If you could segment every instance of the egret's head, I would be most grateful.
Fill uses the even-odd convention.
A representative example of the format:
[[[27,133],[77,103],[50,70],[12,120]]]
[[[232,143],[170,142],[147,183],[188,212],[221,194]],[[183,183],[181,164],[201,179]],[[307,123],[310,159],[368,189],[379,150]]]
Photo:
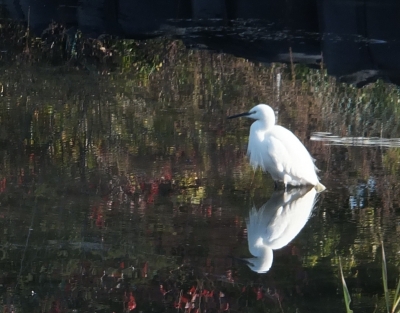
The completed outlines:
[[[247,112],[227,117],[230,119],[244,116],[252,119],[264,121],[268,123],[269,124],[275,124],[275,114],[273,110],[269,105],[263,104],[259,104],[255,106],[252,109]]]
[[[248,267],[253,271],[259,273],[265,273],[269,271],[272,264],[272,258],[267,259],[261,258],[249,258],[245,259],[246,262]]]
[[[250,253],[256,257],[244,259],[248,266],[252,271],[259,273],[263,273],[267,272],[271,268],[273,261],[273,251],[270,247],[263,243],[263,239],[260,235],[254,242],[250,242],[250,237],[253,237],[254,234],[251,233],[255,230],[252,230],[248,228],[248,235],[249,247]]]

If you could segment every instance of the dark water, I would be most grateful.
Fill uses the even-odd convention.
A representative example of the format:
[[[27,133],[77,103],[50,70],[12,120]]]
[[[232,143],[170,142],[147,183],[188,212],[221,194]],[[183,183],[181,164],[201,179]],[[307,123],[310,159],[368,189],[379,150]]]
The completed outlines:
[[[337,312],[345,310],[338,268],[338,255],[341,259],[355,311],[363,312],[385,307],[381,275],[382,256],[381,245],[384,241],[389,274],[389,287],[393,289],[398,275],[399,248],[398,179],[400,155],[398,148],[400,95],[396,87],[379,82],[359,89],[338,83],[321,69],[311,70],[301,66],[292,67],[277,63],[267,66],[223,54],[187,50],[176,40],[162,45],[162,56],[155,65],[131,64],[122,56],[121,67],[93,71],[68,65],[57,66],[15,61],[4,65],[1,76],[0,121],[0,222],[1,226],[0,287],[3,311],[26,312],[126,312],[135,307],[137,312],[177,312],[177,306],[199,308],[203,312],[219,312],[230,308],[231,312]],[[226,120],[226,116],[247,110],[259,102],[268,103],[277,110],[279,123],[295,132],[314,156],[327,190],[318,195],[306,190],[274,193],[271,176],[251,170],[245,155],[250,120]],[[275,235],[266,273],[253,272],[244,260],[252,257],[248,248],[248,229],[246,219],[254,206],[259,208],[265,205],[258,227]]]

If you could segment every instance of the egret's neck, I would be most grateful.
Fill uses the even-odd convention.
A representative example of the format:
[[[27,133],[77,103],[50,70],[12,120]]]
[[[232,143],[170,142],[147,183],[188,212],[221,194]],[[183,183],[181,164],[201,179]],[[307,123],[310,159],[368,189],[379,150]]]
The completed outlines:
[[[275,117],[273,116],[265,116],[265,118],[257,120],[253,123],[251,127],[253,128],[255,132],[265,132],[271,129],[275,124]]]
[[[251,125],[250,130],[250,140],[252,136],[255,140],[256,137],[258,140],[259,141],[263,141],[265,137],[266,132],[268,132],[272,127],[267,123],[263,120],[257,120]]]
[[[271,249],[266,245],[264,244],[263,239],[262,237],[259,237],[255,243],[253,252],[258,253],[253,256],[262,257]]]
[[[273,260],[273,253],[272,249],[263,243],[263,239],[260,237],[256,242],[252,251],[252,252],[257,257],[248,259],[249,263],[249,267],[254,271],[261,273],[263,273],[267,272],[270,268],[272,264]]]

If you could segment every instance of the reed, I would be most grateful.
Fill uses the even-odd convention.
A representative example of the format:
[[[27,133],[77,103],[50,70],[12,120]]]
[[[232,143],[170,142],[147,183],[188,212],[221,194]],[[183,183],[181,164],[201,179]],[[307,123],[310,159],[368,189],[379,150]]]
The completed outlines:
[[[400,279],[399,279],[395,293],[393,297],[393,302],[391,306],[391,296],[390,291],[388,286],[387,263],[383,243],[382,241],[382,279],[386,308],[387,313],[391,313],[400,312],[400,306],[399,308],[400,298]],[[342,283],[344,299],[347,313],[351,313],[354,312],[350,309],[351,297],[348,289],[346,283],[344,276],[340,256],[339,259],[339,269]]]

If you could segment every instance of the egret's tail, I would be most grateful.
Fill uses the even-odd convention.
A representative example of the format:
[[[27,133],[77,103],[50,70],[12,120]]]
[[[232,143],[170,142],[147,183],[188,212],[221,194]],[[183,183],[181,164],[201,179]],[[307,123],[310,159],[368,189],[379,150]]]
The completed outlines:
[[[316,187],[314,187],[318,193],[319,193],[325,190],[326,188],[323,184],[319,183],[316,185],[314,186]]]

